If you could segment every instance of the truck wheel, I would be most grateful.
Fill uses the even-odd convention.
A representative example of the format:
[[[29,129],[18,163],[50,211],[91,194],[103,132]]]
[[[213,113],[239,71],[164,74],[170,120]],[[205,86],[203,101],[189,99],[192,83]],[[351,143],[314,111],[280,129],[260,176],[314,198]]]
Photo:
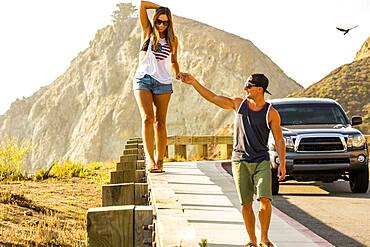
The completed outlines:
[[[366,193],[368,189],[369,179],[369,171],[367,166],[366,169],[367,170],[352,171],[350,172],[349,177],[351,191],[354,193]]]
[[[272,193],[273,195],[277,195],[279,191],[279,183],[277,175],[277,170],[272,170]]]

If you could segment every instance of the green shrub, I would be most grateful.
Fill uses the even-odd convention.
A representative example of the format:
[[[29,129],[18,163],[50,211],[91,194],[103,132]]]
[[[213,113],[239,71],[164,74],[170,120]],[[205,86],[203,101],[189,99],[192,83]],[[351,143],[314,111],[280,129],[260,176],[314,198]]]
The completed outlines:
[[[59,161],[55,163],[50,172],[51,177],[64,178],[81,177],[85,177],[89,175],[89,170],[80,162],[72,162],[71,160],[67,160],[63,162],[63,163]]]
[[[37,170],[36,171],[35,176],[36,180],[43,180],[48,178],[48,172],[47,174],[48,169],[39,169]]]
[[[201,239],[201,242],[199,244],[200,247],[208,247],[208,240],[206,239]]]
[[[27,178],[27,174],[25,165],[24,160],[27,155],[30,151],[31,147],[25,143],[19,142],[16,138],[12,137],[7,137],[0,141],[0,181],[8,180],[12,181],[23,180]]]

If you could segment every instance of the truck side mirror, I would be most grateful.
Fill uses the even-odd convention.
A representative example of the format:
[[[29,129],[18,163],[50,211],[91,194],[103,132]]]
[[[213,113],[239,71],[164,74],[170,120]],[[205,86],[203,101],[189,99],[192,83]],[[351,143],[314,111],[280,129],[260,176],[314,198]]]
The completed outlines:
[[[358,116],[353,116],[351,120],[352,124],[352,126],[358,125],[362,124],[362,117]]]

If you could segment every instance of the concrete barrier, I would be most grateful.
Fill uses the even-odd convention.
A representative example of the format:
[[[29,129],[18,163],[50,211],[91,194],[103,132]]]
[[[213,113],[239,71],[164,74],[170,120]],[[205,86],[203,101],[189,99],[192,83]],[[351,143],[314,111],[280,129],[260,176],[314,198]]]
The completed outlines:
[[[196,239],[195,229],[189,224],[184,215],[182,205],[179,203],[173,190],[169,188],[168,183],[164,177],[159,174],[149,174],[147,179],[150,191],[150,198],[153,208],[153,212],[155,216],[155,239],[156,247],[178,246],[179,247],[194,247],[198,246]]]

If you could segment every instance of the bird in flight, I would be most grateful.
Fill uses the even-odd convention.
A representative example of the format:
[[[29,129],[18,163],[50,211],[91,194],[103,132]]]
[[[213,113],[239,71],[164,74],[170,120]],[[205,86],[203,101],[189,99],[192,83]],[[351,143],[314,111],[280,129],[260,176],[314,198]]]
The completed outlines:
[[[355,26],[347,29],[345,29],[337,27],[335,28],[338,30],[344,33],[342,34],[345,35],[352,29],[356,28],[358,25]]]

